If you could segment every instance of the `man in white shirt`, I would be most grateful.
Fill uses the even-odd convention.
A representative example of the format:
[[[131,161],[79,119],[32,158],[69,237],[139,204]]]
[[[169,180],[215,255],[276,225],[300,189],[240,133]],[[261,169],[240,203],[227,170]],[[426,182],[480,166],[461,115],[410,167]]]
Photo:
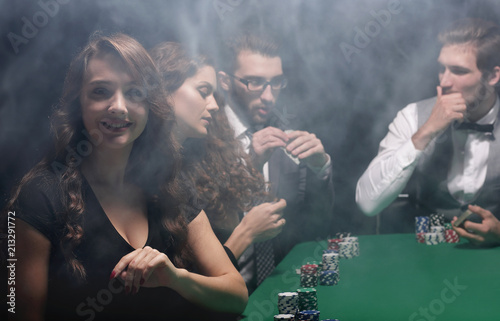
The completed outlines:
[[[500,135],[499,111],[500,104],[496,90],[500,77],[500,28],[494,23],[473,19],[465,19],[456,22],[438,36],[442,46],[438,60],[441,67],[439,73],[440,84],[437,88],[437,97],[410,104],[399,112],[389,127],[389,132],[381,142],[378,154],[358,181],[356,192],[356,203],[367,216],[375,215],[392,203],[405,188],[423,215],[434,212],[441,212],[450,219],[456,216],[470,204],[476,204],[486,208],[468,207],[483,220],[478,223],[467,222],[464,228],[457,229],[461,235],[479,243],[500,242],[500,230],[497,219],[490,213],[500,216]]]
[[[305,131],[289,130],[283,127],[269,125],[270,117],[276,113],[275,106],[281,91],[288,83],[284,75],[278,45],[269,35],[259,34],[240,34],[226,41],[225,54],[219,75],[220,86],[225,94],[226,102],[225,111],[237,137],[251,156],[254,166],[263,173],[266,181],[270,182],[270,192],[278,198],[285,199],[287,204],[283,217],[287,221],[282,231],[274,241],[275,264],[296,244],[319,235],[312,229],[330,226],[333,202],[333,190],[331,160],[319,139],[313,134]],[[226,241],[226,246],[231,247]]]

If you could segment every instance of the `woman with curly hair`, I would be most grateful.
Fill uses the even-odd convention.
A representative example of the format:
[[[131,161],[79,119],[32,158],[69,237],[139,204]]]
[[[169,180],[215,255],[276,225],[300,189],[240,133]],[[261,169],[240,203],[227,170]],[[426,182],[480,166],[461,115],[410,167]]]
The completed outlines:
[[[56,143],[53,151],[23,178],[8,207],[16,216],[16,313],[10,316],[17,320],[156,320],[174,317],[188,319],[211,319],[209,310],[241,314],[249,297],[243,280],[231,263],[210,227],[206,214],[195,206],[184,202],[176,176],[180,157],[179,148],[171,133],[175,117],[167,102],[157,69],[147,52],[137,41],[122,33],[108,37],[96,35],[72,62],[67,75],[63,95],[53,117],[53,127]]]
[[[250,160],[236,139],[224,112],[220,111],[216,92],[217,86],[216,76],[212,61],[204,54],[191,55],[180,43],[166,42],[156,46],[151,53],[162,75],[165,88],[170,97],[176,117],[176,124],[174,128],[174,135],[183,146],[183,155],[182,176],[192,190],[191,195],[196,195],[195,203],[205,211],[219,240],[224,244],[229,255],[234,263],[252,243],[270,239],[279,234],[286,220],[280,215],[287,203],[283,200],[273,203],[261,203],[270,198],[265,191],[265,184],[262,175],[250,165]],[[239,214],[244,212],[249,212],[240,220]]]

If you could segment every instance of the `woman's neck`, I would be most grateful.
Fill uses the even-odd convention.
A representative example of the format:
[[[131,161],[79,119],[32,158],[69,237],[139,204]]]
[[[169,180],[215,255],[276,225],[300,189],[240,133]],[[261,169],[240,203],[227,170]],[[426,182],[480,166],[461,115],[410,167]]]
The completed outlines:
[[[115,187],[120,187],[124,186],[125,180],[125,173],[131,150],[131,147],[123,150],[95,150],[82,162],[82,172],[89,183],[102,186]]]
[[[185,142],[188,137],[182,131],[179,127],[180,126],[175,125],[173,129],[172,133],[177,142],[181,145]]]

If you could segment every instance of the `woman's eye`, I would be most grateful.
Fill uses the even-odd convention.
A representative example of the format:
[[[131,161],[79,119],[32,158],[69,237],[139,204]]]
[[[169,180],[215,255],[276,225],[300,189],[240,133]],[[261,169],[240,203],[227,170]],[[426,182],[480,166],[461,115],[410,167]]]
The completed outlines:
[[[127,94],[130,98],[136,101],[140,101],[144,100],[146,95],[145,94],[143,91],[137,88],[133,88],[128,91]]]
[[[95,88],[92,90],[92,94],[98,96],[105,96],[109,94],[108,90],[104,88],[98,87],[99,88]]]
[[[203,89],[198,89],[199,92],[203,99],[207,98],[210,94],[210,91],[206,88],[201,88]]]

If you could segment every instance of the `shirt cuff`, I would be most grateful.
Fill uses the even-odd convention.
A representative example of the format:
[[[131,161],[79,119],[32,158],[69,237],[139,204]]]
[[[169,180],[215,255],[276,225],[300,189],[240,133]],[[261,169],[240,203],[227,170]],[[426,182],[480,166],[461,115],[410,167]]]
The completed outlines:
[[[331,169],[331,158],[329,154],[325,153],[325,154],[327,157],[327,162],[321,167],[315,167],[307,165],[311,171],[312,171],[316,174],[319,179],[325,179],[330,175]]]

